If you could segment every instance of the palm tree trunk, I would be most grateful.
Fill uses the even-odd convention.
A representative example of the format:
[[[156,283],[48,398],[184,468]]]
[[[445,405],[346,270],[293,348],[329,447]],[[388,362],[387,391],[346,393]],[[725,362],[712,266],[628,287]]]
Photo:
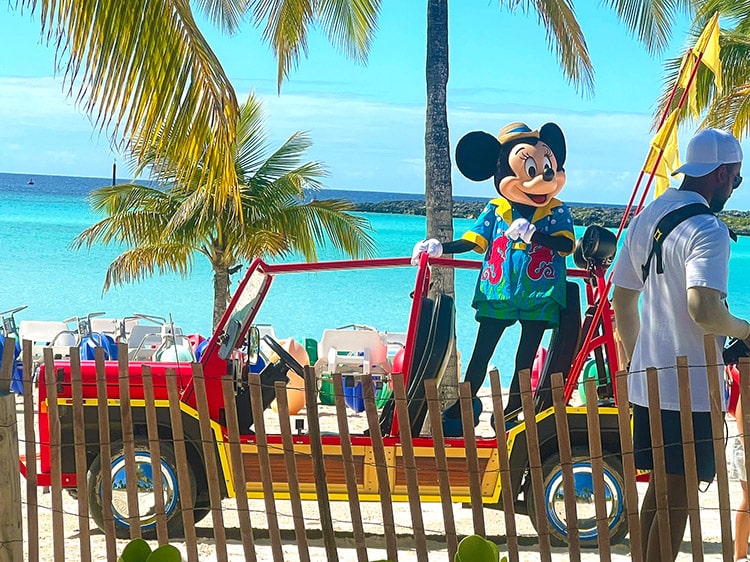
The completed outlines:
[[[426,176],[425,195],[428,238],[436,238],[445,242],[453,239],[453,210],[450,147],[447,113],[447,86],[449,71],[448,0],[428,0],[427,13],[426,84],[427,93],[425,139],[425,162]],[[454,270],[446,268],[435,268],[432,272],[432,294],[440,292],[454,296]],[[444,376],[445,388],[450,391],[443,396],[450,397],[452,389],[454,396],[458,378],[455,350]]]
[[[213,266],[214,275],[213,279],[214,289],[213,324],[213,330],[215,330],[225,311],[229,300],[230,277],[228,268],[219,266]]]

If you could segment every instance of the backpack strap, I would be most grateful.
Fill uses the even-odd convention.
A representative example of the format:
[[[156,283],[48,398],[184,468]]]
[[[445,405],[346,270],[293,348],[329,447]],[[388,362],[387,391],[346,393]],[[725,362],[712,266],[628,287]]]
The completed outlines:
[[[656,270],[657,274],[663,274],[662,247],[664,240],[674,228],[684,221],[694,216],[705,214],[713,214],[709,207],[701,203],[692,203],[673,210],[663,216],[656,226],[653,236],[652,246],[646,261],[642,268],[643,281],[645,282],[650,272],[651,263],[653,258],[656,258]]]

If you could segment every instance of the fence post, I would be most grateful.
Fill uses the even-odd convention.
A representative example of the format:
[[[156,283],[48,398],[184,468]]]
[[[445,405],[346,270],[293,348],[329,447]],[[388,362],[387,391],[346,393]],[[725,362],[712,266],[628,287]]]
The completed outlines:
[[[396,527],[393,510],[392,490],[393,486],[390,479],[390,472],[378,418],[378,414],[375,402],[371,375],[363,375],[361,380],[366,414],[369,428],[380,498],[387,557],[391,561],[398,561],[398,551]]]
[[[22,519],[18,440],[15,398],[10,391],[10,383],[14,362],[15,339],[6,337],[0,372],[0,497],[11,500],[0,502],[0,562],[10,562],[23,559],[23,538]]]
[[[508,452],[507,437],[504,424],[504,415],[502,391],[499,372],[496,367],[492,367],[489,372],[494,416],[495,421],[499,470],[499,476],[501,483],[501,497],[505,523],[506,540],[510,562],[519,562],[519,544],[515,518],[514,500]]]
[[[731,562],[733,558],[733,548],[734,544],[732,533],[731,510],[725,448],[723,437],[723,395],[719,385],[722,374],[719,368],[720,360],[717,356],[716,339],[712,334],[705,334],[704,340],[710,407],[710,411],[716,471],[717,489],[719,503],[720,525],[722,541],[722,551],[725,562]]]

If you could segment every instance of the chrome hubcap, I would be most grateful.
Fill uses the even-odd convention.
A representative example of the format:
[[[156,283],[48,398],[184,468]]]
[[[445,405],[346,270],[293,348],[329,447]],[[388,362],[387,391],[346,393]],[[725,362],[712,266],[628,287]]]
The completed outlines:
[[[156,508],[153,473],[150,453],[138,450],[135,454],[136,476],[136,485],[140,523],[141,529],[148,529],[156,526]],[[115,522],[124,527],[129,527],[128,521],[130,512],[128,508],[126,470],[124,454],[112,460],[111,466],[112,486],[112,508]],[[179,496],[177,478],[171,467],[162,459],[160,465],[166,518],[170,516],[174,510]]]
[[[594,498],[593,476],[590,461],[574,463],[572,468],[575,485],[576,511],[580,540],[593,540],[597,538],[596,513]],[[548,520],[562,535],[567,536],[568,532],[565,511],[565,494],[562,470],[559,466],[545,488],[545,507]],[[605,465],[604,474],[605,502],[609,529],[613,527],[623,515],[623,491],[615,477]]]

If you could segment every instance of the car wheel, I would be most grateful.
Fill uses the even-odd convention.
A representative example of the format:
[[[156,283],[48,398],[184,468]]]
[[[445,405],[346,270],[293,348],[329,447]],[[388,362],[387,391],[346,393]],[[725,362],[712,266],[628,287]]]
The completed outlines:
[[[582,547],[598,547],[598,535],[596,523],[596,512],[593,494],[593,477],[590,456],[586,449],[574,448],[572,452],[572,466],[575,483],[576,508],[580,543]],[[564,500],[563,473],[557,452],[542,463],[544,508],[549,528],[551,541],[554,546],[566,546],[568,537]],[[604,458],[604,481],[610,543],[616,544],[622,541],[628,532],[627,513],[625,507],[625,488],[622,464],[616,456],[605,451]],[[537,509],[531,488],[527,492],[528,515],[537,531]]]
[[[141,534],[143,538],[156,538],[155,498],[153,492],[153,477],[150,452],[146,441],[135,441],[135,456],[139,511]],[[161,461],[161,475],[163,484],[165,512],[169,536],[181,535],[183,531],[182,511],[184,499],[178,482],[175,455],[171,444],[162,441],[160,445]],[[116,536],[125,539],[130,538],[130,531],[126,481],[125,458],[122,441],[113,444],[110,468],[112,479],[112,511],[114,516]],[[103,505],[102,497],[101,458],[97,455],[90,468],[88,474],[89,509],[92,517],[99,528],[104,530]],[[187,467],[192,496],[186,504],[191,506],[195,504],[196,488],[194,472],[188,463]]]

